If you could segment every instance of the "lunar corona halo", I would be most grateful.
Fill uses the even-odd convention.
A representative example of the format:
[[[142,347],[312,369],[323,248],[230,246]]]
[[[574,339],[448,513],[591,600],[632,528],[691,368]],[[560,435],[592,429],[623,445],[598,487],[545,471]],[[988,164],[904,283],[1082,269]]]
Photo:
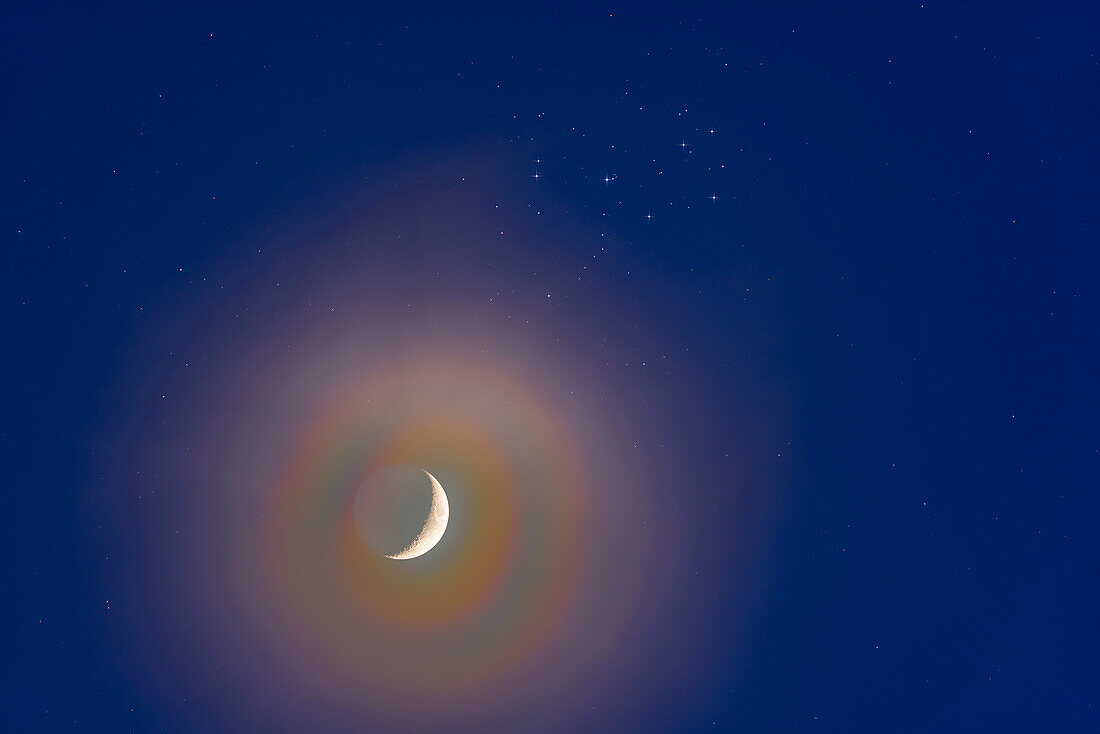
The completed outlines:
[[[471,687],[479,678],[496,678],[526,655],[538,652],[570,612],[581,577],[587,480],[583,459],[548,401],[501,369],[452,359],[445,367],[401,364],[346,385],[312,421],[308,432],[297,439],[298,453],[283,471],[271,514],[268,566],[274,608],[290,611],[276,633],[280,639],[298,641],[324,670],[353,670],[342,678],[382,690],[436,677],[441,687]],[[429,496],[432,507],[387,526],[383,513],[372,513],[392,500],[394,491],[409,487]],[[463,513],[454,517],[440,485],[445,485]],[[446,529],[449,543],[428,554]]]
[[[151,637],[151,644],[189,651],[180,678],[208,680],[212,689],[245,702],[276,731],[290,726],[276,714],[291,709],[332,720],[331,731],[360,729],[364,721],[393,728],[444,729],[458,711],[474,711],[507,729],[516,715],[552,718],[568,701],[585,702],[614,661],[634,648],[657,603],[648,592],[679,546],[642,522],[662,500],[653,485],[658,454],[637,452],[636,439],[653,417],[631,392],[606,383],[600,351],[605,339],[570,320],[569,340],[559,339],[565,321],[534,321],[519,328],[487,309],[456,313],[450,298],[480,283],[481,271],[416,242],[434,242],[432,231],[420,231],[402,259],[362,265],[350,249],[342,270],[327,261],[302,275],[302,292],[322,292],[339,308],[302,313],[286,321],[260,317],[204,336],[211,359],[188,401],[191,408],[178,434],[166,438],[164,453],[183,445],[171,468],[179,502],[170,517],[188,517],[187,536],[204,540],[174,550],[175,575],[157,568],[153,583],[163,585],[161,618],[181,620],[175,638]],[[393,465],[426,470],[446,493],[446,522],[423,522],[398,548],[368,543],[354,511],[359,491],[373,474]],[[417,281],[416,257],[432,255],[432,269],[451,273],[410,310],[404,289]],[[419,218],[396,217],[392,226],[434,226],[438,213]],[[269,315],[287,304],[276,300],[254,304],[252,313]],[[381,232],[390,215],[381,206],[371,226]]]
[[[241,688],[289,692],[312,710],[319,706],[352,718],[366,715],[433,726],[464,706],[503,711],[529,705],[530,685],[554,685],[558,703],[570,693],[585,696],[585,674],[629,625],[630,588],[615,579],[617,566],[633,546],[623,528],[615,486],[631,486],[631,463],[606,447],[604,418],[569,395],[584,383],[562,379],[568,373],[540,354],[521,362],[464,352],[450,344],[361,365],[341,378],[293,362],[268,378],[275,392],[280,384],[296,388],[270,401],[263,390],[234,408],[241,430],[227,431],[226,460],[207,464],[222,474],[206,534],[221,541],[203,557],[213,582],[197,613],[216,620],[196,630],[213,636],[204,644],[227,652],[223,676],[242,680]],[[379,534],[367,507],[385,497],[366,492],[390,471],[418,484],[420,513],[403,537]],[[595,512],[617,520],[591,532]],[[619,584],[616,595],[606,594],[609,583]]]

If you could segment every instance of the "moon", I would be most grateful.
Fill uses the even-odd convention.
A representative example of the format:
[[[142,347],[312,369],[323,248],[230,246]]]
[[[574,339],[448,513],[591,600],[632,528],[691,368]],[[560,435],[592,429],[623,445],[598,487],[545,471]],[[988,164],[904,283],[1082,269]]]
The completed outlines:
[[[436,546],[445,533],[449,518],[449,503],[443,487],[433,475],[421,468],[407,465],[392,465],[379,470],[367,477],[356,494],[354,505],[355,526],[360,536],[377,554],[393,560],[408,560],[422,556]]]

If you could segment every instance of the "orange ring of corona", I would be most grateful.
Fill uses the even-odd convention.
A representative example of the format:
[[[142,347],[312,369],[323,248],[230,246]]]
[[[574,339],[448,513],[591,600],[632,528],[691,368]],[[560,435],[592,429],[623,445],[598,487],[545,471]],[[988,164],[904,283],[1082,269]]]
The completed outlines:
[[[337,391],[295,445],[299,448],[277,475],[265,541],[268,573],[278,634],[323,668],[359,685],[400,686],[430,678],[449,689],[467,689],[488,677],[499,677],[543,648],[564,622],[580,580],[586,483],[579,450],[569,440],[571,433],[547,400],[502,370],[473,364],[435,368],[401,364]],[[356,533],[351,509],[356,491],[369,474],[390,464],[409,464],[429,470],[443,485],[451,503],[451,524],[437,547],[417,561],[395,561],[373,554]]]

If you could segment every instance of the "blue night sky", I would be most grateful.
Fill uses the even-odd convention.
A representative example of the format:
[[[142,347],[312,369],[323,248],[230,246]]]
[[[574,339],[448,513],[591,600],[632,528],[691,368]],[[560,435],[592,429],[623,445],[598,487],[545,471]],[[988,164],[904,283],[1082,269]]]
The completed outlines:
[[[337,7],[112,5],[18,2],[4,5],[0,305],[0,453],[5,479],[3,730],[15,732],[727,731],[924,732],[1099,731],[1100,298],[1097,9],[1087,4],[913,2],[516,5],[502,8],[358,3]],[[450,493],[451,526],[438,547],[415,561],[380,560],[354,538],[350,508],[363,475],[390,462],[428,467]]]

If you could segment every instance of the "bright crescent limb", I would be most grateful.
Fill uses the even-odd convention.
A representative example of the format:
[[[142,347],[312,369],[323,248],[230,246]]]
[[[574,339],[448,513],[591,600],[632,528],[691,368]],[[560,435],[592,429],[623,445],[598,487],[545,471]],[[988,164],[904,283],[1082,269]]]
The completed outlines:
[[[422,470],[429,480],[432,487],[432,497],[428,516],[421,531],[411,543],[403,550],[387,557],[397,560],[406,560],[418,557],[428,552],[438,543],[446,530],[449,518],[449,505],[446,494],[437,479],[426,470]]]

